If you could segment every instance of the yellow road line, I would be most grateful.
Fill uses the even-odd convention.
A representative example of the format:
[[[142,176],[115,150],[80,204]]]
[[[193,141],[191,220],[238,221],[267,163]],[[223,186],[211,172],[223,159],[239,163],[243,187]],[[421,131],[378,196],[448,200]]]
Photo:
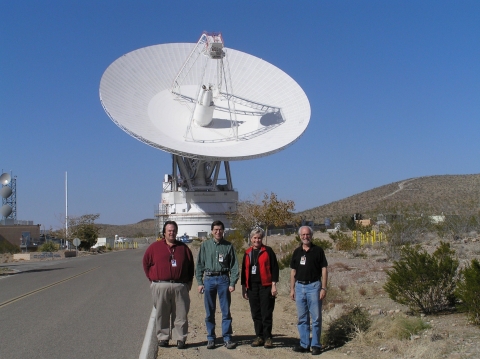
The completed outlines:
[[[70,280],[97,269],[101,267],[96,267],[86,271],[67,278],[57,282],[48,285],[32,291],[9,300],[2,303],[0,303],[0,308],[32,295],[39,292],[62,283]]]

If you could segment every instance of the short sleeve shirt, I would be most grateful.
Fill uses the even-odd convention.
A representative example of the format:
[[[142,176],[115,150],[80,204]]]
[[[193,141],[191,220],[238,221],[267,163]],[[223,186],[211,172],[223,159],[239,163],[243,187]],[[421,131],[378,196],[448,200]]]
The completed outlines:
[[[291,259],[290,268],[294,269],[296,270],[295,279],[302,281],[315,281],[321,279],[322,272],[322,268],[327,267],[328,265],[324,252],[322,248],[313,244],[308,251],[304,250],[302,245],[295,249]]]

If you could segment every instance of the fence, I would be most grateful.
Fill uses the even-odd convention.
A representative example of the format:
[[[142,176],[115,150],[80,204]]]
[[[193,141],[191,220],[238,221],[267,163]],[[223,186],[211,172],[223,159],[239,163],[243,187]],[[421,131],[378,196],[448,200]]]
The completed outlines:
[[[114,249],[137,249],[138,247],[138,242],[134,241],[135,242],[124,242],[114,243]]]
[[[353,241],[362,246],[370,244],[373,245],[376,243],[385,243],[387,242],[387,238],[385,234],[386,233],[373,231],[363,233],[359,231],[352,231],[352,241]]]

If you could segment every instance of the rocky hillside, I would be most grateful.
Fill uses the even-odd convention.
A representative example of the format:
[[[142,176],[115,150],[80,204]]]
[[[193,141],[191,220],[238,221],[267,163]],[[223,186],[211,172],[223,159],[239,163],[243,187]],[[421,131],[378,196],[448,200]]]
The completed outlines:
[[[389,214],[398,208],[410,208],[417,207],[432,214],[447,214],[477,213],[480,209],[480,173],[470,175],[442,175],[413,178],[385,185],[324,205],[297,213],[308,220],[315,219],[317,223],[322,221],[326,217],[334,218],[360,212],[365,216],[375,216],[379,213]],[[113,225],[101,224],[100,237],[112,237],[116,234],[127,237],[139,237],[154,236],[155,228],[155,219],[145,219],[138,223],[126,225]]]
[[[480,202],[480,173],[470,175],[443,175],[413,178],[389,184],[345,198],[341,200],[317,207],[298,213],[299,215],[304,216],[310,221],[314,216],[316,220],[326,217],[334,217],[356,213],[368,214],[387,213],[391,212],[396,208],[411,208],[415,206],[434,214],[459,214],[467,212],[478,212]]]
[[[97,224],[101,227],[99,237],[105,237],[109,238],[118,235],[124,237],[132,238],[145,237],[149,237],[154,236],[155,228],[155,219],[145,219],[135,224],[119,225]]]

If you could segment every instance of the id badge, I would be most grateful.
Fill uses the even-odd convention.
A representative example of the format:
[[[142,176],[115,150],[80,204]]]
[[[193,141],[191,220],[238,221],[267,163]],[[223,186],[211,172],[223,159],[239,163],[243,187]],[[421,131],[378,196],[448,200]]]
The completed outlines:
[[[218,258],[219,262],[223,262],[224,261],[224,257],[223,254],[219,254],[219,260]]]
[[[256,274],[256,267],[254,264],[252,267],[251,274]]]
[[[175,259],[172,259],[171,262],[172,267],[176,267],[177,266],[176,261]]]
[[[306,256],[302,256],[300,261],[300,265],[305,265],[306,263]]]

